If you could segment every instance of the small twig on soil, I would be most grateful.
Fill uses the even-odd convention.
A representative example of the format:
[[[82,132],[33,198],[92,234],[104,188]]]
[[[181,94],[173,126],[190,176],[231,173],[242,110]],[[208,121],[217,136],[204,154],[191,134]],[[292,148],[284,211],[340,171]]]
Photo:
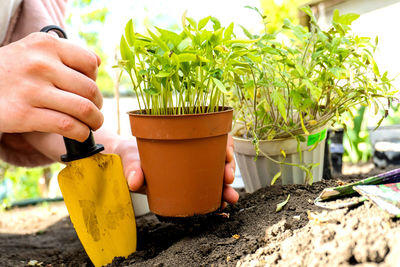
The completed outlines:
[[[221,216],[224,218],[229,218],[230,216],[230,214],[228,213],[223,212],[221,213],[216,213],[216,215]]]
[[[237,212],[239,213],[243,212],[243,211],[252,209],[258,206],[256,205],[246,208],[241,209]]]

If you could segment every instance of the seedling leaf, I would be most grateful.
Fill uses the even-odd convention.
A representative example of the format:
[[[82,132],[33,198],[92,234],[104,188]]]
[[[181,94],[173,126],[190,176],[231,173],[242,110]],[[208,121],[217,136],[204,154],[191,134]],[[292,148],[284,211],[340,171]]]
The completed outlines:
[[[217,87],[222,93],[227,94],[228,92],[226,88],[221,81],[213,77],[213,79],[212,77],[214,83]]]
[[[212,16],[207,16],[209,17],[206,17],[200,20],[198,24],[198,29],[199,31],[206,26],[209,21],[210,21],[211,17]]]
[[[277,172],[279,173],[276,173],[271,181],[271,185],[275,185],[274,184],[281,175],[281,171]]]
[[[277,204],[276,212],[278,212],[282,210],[283,208],[288,202],[290,198],[290,194],[289,194],[285,201],[282,202]]]

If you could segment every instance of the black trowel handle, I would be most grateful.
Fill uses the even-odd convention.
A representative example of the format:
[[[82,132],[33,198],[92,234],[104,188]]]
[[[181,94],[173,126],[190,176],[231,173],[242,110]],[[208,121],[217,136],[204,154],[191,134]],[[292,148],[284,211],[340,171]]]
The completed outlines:
[[[44,27],[39,31],[47,33],[51,31],[55,32],[60,38],[68,39],[67,38],[67,36],[65,32],[61,27],[54,25],[49,25]]]
[[[91,130],[89,136],[84,142],[80,142],[66,137],[63,137],[67,153],[61,156],[61,160],[64,162],[68,162],[88,157],[93,155],[99,152],[104,150],[104,146],[100,144],[96,144],[93,135],[92,131]]]
[[[64,141],[67,153],[61,156],[61,160],[64,162],[67,162],[88,157],[97,153],[104,150],[104,146],[100,144],[96,144],[93,135],[92,130],[87,138],[84,142],[80,142],[66,137],[64,137]],[[61,38],[67,39],[67,36],[64,30],[58,26],[54,25],[50,25],[41,29],[40,32],[44,32],[48,33],[50,31],[54,32]]]

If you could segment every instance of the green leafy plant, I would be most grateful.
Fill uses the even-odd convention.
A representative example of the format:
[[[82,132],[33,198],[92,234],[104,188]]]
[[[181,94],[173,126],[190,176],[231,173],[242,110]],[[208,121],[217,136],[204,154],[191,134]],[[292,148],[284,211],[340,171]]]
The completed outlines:
[[[341,115],[345,112],[353,113],[354,109],[361,105],[374,107],[376,115],[380,109],[387,109],[394,97],[395,91],[386,71],[382,75],[373,57],[378,39],[373,44],[369,38],[352,35],[351,30],[351,23],[360,16],[356,14],[340,15],[337,9],[334,13],[331,27],[327,30],[320,29],[310,7],[301,8],[310,18],[310,28],[299,25],[292,24],[289,20],[285,20],[282,30],[271,34],[266,33],[261,36],[252,35],[247,32],[248,37],[258,40],[252,46],[247,48],[240,60],[243,64],[239,66],[232,73],[231,85],[233,93],[230,100],[236,111],[236,119],[237,124],[235,135],[252,139],[257,152],[259,140],[271,140],[285,138],[296,138],[299,144],[306,141],[303,135],[309,135],[312,131],[326,126],[333,121],[341,123]],[[315,165],[308,165],[296,164],[310,175],[310,169]],[[298,144],[298,153],[302,153]],[[276,162],[282,164],[289,164],[284,162]]]
[[[395,92],[386,72],[381,75],[373,57],[377,40],[375,44],[371,43],[369,38],[354,36],[349,33],[351,22],[359,16],[355,14],[339,15],[338,10],[334,13],[332,27],[327,31],[323,31],[318,25],[309,8],[304,8],[311,18],[311,29],[285,21],[283,32],[288,32],[294,36],[287,45],[283,42],[279,42],[276,35],[265,34],[256,44],[251,54],[244,55],[243,63],[248,65],[249,75],[235,76],[236,89],[235,94],[239,113],[236,118],[246,123],[247,127],[244,134],[247,138],[256,136],[260,140],[268,140],[288,137],[301,134],[308,134],[310,130],[321,127],[335,118],[340,121],[340,115],[347,111],[352,112],[352,108],[359,105],[374,106],[377,115],[380,108],[387,109],[387,103],[392,101]]]
[[[218,19],[210,16],[202,19],[197,22],[184,14],[182,18],[183,30],[179,33],[156,27],[152,30],[148,29],[148,36],[134,32],[132,20],[127,23],[124,36],[122,36],[120,44],[121,59],[119,66],[124,69],[129,76],[135,93],[139,102],[139,108],[148,114],[155,114],[160,115],[167,114],[204,113],[217,111],[220,106],[225,106],[225,94],[229,93],[225,85],[229,76],[227,66],[233,65],[230,52],[234,46],[244,45],[254,41],[234,39],[233,29],[235,24],[231,23],[228,27],[222,27]]]

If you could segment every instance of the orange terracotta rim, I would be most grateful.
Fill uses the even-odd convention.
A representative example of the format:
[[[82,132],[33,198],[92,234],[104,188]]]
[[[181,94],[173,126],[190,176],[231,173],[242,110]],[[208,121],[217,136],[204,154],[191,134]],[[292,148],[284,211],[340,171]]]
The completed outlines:
[[[195,114],[167,115],[154,115],[142,114],[142,110],[138,110],[129,112],[132,135],[138,138],[158,140],[172,140],[195,139],[223,135],[231,131],[232,123],[232,119],[233,109],[230,107],[220,107],[218,112]],[[156,127],[164,130],[160,131],[155,130],[155,126]],[[201,122],[206,119],[206,123]]]
[[[131,116],[148,117],[178,117],[203,116],[209,116],[215,114],[219,114],[225,112],[229,112],[233,111],[233,108],[231,107],[221,107],[221,105],[218,109],[218,111],[205,113],[187,114],[165,115],[161,115],[145,114],[145,110],[141,109],[142,110],[136,110],[126,112]]]

